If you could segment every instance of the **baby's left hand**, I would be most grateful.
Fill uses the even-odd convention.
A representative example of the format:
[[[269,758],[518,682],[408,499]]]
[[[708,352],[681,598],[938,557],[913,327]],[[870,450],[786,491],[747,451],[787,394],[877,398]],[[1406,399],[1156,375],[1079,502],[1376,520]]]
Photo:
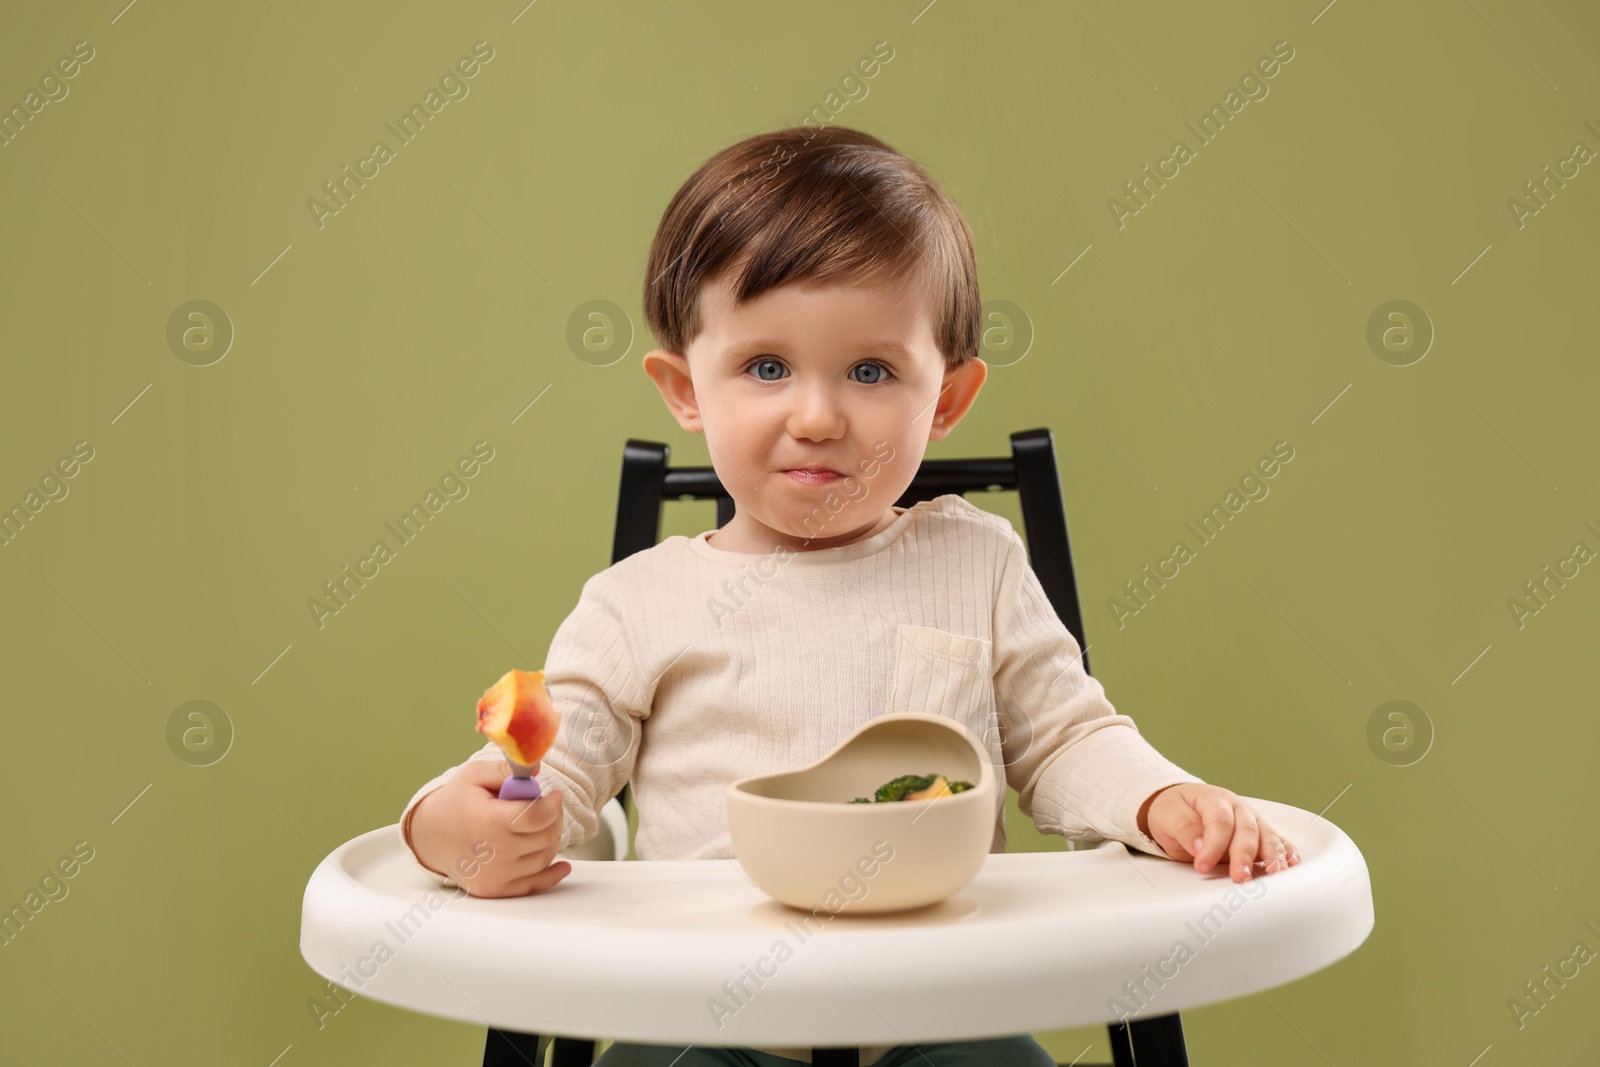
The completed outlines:
[[[1301,862],[1295,846],[1279,835],[1247,802],[1226,788],[1204,783],[1181,783],[1161,789],[1148,800],[1141,814],[1141,828],[1173,859],[1185,862],[1193,860],[1196,870],[1205,874],[1227,855],[1231,857],[1231,879],[1237,883],[1249,880],[1255,873],[1270,874]]]

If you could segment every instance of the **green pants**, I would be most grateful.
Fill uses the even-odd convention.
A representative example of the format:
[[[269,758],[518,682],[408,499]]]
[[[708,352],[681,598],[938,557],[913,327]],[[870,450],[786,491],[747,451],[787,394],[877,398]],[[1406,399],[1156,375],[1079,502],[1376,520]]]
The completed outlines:
[[[1011,1037],[971,1041],[931,1042],[900,1046],[888,1052],[874,1067],[1057,1067],[1050,1055],[1028,1034]],[[596,1060],[596,1067],[792,1067],[800,1061],[747,1049],[630,1044],[617,1042]]]

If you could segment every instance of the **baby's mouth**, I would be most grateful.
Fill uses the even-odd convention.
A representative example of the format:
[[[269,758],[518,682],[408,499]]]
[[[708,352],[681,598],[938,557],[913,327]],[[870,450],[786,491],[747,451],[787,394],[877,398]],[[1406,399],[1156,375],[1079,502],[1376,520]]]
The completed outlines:
[[[827,468],[799,468],[782,471],[782,473],[797,483],[805,485],[817,485],[828,484],[843,477],[839,473]]]

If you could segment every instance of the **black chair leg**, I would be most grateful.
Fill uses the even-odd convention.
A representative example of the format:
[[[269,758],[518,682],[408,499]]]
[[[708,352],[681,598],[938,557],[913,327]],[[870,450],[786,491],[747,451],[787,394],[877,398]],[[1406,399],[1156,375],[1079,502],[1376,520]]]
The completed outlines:
[[[1113,1067],[1135,1067],[1135,1062],[1131,1037],[1127,1023],[1114,1023],[1108,1025],[1109,1036],[1113,1061]]]
[[[1188,1067],[1189,1063],[1180,1017],[1178,1012],[1148,1019],[1135,1019],[1130,1027],[1135,1059],[1140,1067]]]
[[[538,1035],[511,1031],[504,1031],[490,1027],[487,1032],[482,1067],[542,1067]]]
[[[551,1067],[590,1067],[594,1062],[595,1041],[591,1040],[557,1037],[552,1041]]]
[[[812,1064],[816,1067],[859,1067],[859,1047],[813,1047],[812,1052]]]

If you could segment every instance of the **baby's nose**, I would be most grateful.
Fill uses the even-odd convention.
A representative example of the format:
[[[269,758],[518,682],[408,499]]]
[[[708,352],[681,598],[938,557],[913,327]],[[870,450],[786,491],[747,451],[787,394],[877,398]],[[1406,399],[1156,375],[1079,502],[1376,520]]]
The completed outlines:
[[[844,423],[842,411],[830,391],[820,388],[798,390],[789,418],[789,429],[791,434],[798,438],[816,439],[838,437],[842,432]]]

